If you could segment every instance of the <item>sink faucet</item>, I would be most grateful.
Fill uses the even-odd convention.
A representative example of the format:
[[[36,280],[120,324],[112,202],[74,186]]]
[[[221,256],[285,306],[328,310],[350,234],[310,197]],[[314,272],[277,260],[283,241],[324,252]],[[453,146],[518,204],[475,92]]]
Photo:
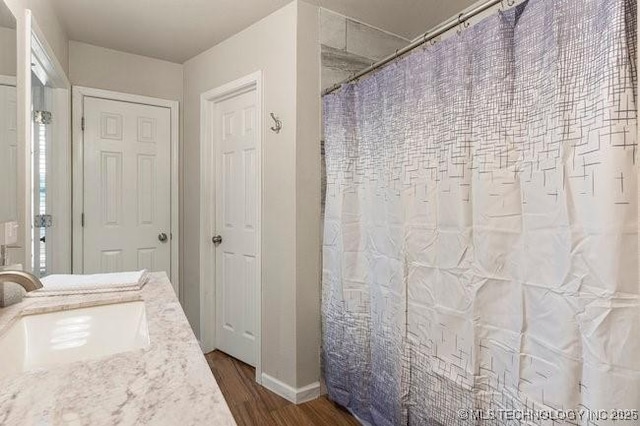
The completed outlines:
[[[16,283],[20,285],[28,292],[36,290],[42,288],[43,286],[40,280],[35,276],[27,272],[23,271],[7,270],[9,271],[0,271],[0,283],[8,282],[12,282]]]

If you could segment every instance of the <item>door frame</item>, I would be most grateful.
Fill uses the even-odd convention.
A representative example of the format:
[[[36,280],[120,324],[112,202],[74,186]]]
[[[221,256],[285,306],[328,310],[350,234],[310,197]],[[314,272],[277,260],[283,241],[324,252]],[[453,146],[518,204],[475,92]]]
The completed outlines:
[[[216,349],[216,282],[215,247],[211,240],[215,232],[216,214],[216,199],[210,195],[215,193],[216,181],[214,137],[215,124],[213,120],[213,111],[216,103],[250,90],[255,90],[257,107],[256,122],[256,160],[257,192],[256,197],[258,214],[256,224],[257,247],[256,254],[256,285],[257,295],[255,308],[257,313],[255,326],[256,334],[256,381],[261,384],[262,378],[261,358],[262,338],[262,290],[263,286],[262,265],[263,168],[262,155],[264,105],[263,104],[263,82],[262,71],[258,71],[203,93],[200,97],[200,204],[200,227],[201,231],[200,248],[200,328],[201,344],[205,353]]]
[[[72,246],[73,258],[72,266],[74,275],[83,273],[83,234],[82,217],[84,201],[84,149],[84,132],[82,128],[82,121],[84,113],[84,98],[89,97],[168,108],[170,112],[170,160],[171,166],[170,174],[171,186],[170,190],[171,210],[170,214],[171,220],[170,230],[171,240],[171,265],[170,278],[177,297],[182,301],[182,285],[179,272],[179,251],[180,245],[179,210],[180,184],[179,163],[180,159],[179,146],[179,102],[175,101],[80,86],[73,86],[72,93],[72,116],[73,138],[72,158],[73,166],[73,242]]]

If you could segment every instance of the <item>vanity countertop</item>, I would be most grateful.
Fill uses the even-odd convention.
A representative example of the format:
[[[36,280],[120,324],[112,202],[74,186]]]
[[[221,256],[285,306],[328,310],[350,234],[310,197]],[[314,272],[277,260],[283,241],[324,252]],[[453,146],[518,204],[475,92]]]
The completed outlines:
[[[165,273],[152,274],[148,283],[139,291],[68,296],[27,298],[21,303],[0,309],[0,336],[17,319],[22,315],[140,300],[144,300],[149,330],[150,346],[144,349],[121,353],[101,358],[33,370],[0,380],[0,425],[179,425],[236,425],[222,394],[210,370]]]

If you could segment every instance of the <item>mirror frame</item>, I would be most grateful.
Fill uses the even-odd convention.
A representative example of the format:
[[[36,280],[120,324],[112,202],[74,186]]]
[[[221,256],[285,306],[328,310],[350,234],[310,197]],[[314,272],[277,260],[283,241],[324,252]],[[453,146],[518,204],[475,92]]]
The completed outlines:
[[[18,173],[23,184],[18,186],[18,190],[24,197],[24,201],[18,209],[21,226],[21,243],[23,247],[23,264],[26,271],[33,271],[33,248],[32,239],[34,234],[32,208],[33,203],[32,196],[33,179],[31,141],[32,137],[31,109],[32,95],[31,73],[34,68],[42,75],[46,75],[48,84],[53,90],[53,104],[56,116],[52,130],[55,140],[65,141],[55,148],[61,150],[56,156],[57,169],[65,171],[63,176],[56,176],[55,195],[57,202],[51,215],[67,218],[56,227],[56,251],[60,253],[51,269],[57,273],[71,273],[71,136],[70,127],[71,85],[64,70],[30,10],[26,8],[21,26],[18,22],[18,90],[19,162]]]

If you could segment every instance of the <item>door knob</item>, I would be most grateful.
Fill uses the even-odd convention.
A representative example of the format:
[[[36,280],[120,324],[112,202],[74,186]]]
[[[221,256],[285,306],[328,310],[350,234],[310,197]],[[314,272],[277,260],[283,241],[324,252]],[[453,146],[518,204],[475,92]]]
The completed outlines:
[[[217,236],[212,237],[212,242],[216,245],[217,245],[221,244],[223,240],[221,236],[219,235],[215,235]]]
[[[158,236],[158,240],[163,243],[166,243],[168,239],[168,237],[166,233],[160,233]]]

